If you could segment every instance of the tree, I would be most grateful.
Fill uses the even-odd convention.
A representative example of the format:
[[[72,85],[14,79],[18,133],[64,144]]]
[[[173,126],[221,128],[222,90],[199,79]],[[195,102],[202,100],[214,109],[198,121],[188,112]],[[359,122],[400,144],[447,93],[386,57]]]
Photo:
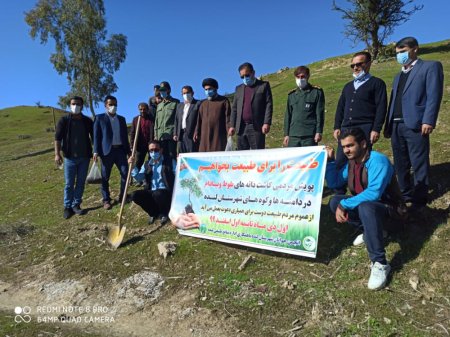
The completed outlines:
[[[388,36],[392,35],[394,28],[409,20],[410,16],[423,8],[423,5],[415,5],[409,10],[405,8],[409,5],[415,0],[409,0],[405,1],[399,0],[346,0],[350,5],[346,8],[337,5],[335,0],[333,0],[333,5],[332,9],[342,13],[342,18],[348,21],[345,27],[344,35],[348,38],[352,39],[354,44],[359,41],[364,42],[375,60]]]
[[[193,178],[185,178],[180,181],[180,187],[183,189],[187,189],[189,192],[188,196],[189,200],[189,204],[187,205],[186,206],[186,213],[194,213],[193,209],[192,208],[191,193],[198,198],[202,196],[202,191],[198,183],[198,179],[195,177],[191,177]]]
[[[68,106],[70,97],[76,95],[84,97],[86,106],[95,118],[94,105],[96,108],[106,95],[113,93],[118,88],[113,78],[113,73],[119,69],[120,65],[126,58],[127,37],[121,34],[114,34],[107,40],[106,22],[104,18],[105,10],[102,0],[39,0],[35,7],[25,14],[25,20],[31,28],[30,35],[34,40],[39,36],[41,44],[46,44],[51,37],[55,43],[55,52],[50,56],[50,60],[58,74],[66,74],[71,90],[59,98],[59,105],[64,108]]]

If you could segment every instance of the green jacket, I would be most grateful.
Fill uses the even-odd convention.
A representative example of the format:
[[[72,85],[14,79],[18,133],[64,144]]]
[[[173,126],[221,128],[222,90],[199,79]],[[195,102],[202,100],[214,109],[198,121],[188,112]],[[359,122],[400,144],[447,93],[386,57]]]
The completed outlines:
[[[170,96],[164,100],[157,105],[155,120],[154,132],[156,140],[165,140],[173,138],[176,109],[177,105],[180,101]]]
[[[313,137],[317,133],[323,134],[325,98],[323,90],[320,87],[309,84],[305,89],[295,89],[289,92],[288,96],[284,122],[284,136],[289,136],[300,137],[311,136]]]

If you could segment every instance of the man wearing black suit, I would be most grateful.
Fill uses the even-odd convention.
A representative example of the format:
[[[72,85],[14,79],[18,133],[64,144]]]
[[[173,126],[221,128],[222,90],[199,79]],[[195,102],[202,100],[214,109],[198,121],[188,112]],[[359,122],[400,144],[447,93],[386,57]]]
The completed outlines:
[[[115,163],[120,172],[121,178],[121,184],[119,198],[120,201],[123,196],[125,188],[128,171],[127,155],[131,155],[130,145],[129,142],[126,121],[124,117],[117,115],[117,99],[113,96],[106,96],[105,103],[106,113],[100,114],[96,116],[94,124],[94,153],[93,158],[95,162],[99,156],[101,160],[102,183],[101,188],[104,208],[108,210],[111,209],[111,201],[109,187],[109,180],[112,168]]]
[[[415,212],[421,209],[426,205],[428,197],[429,173],[430,162],[429,158],[430,148],[429,137],[435,127],[443,94],[443,68],[441,63],[436,61],[423,61],[417,57],[419,47],[417,39],[413,37],[406,37],[397,42],[396,47],[397,60],[402,66],[402,70],[394,78],[384,133],[385,137],[391,138],[395,169],[398,179],[399,186],[405,201],[412,203],[411,210]],[[411,166],[414,174],[412,181]]]
[[[178,103],[176,110],[174,133],[173,139],[179,143],[179,153],[198,152],[198,143],[193,142],[193,137],[197,123],[198,111],[201,101],[196,100],[193,96],[194,92],[191,86],[187,85],[182,88],[183,103]]]
[[[237,133],[238,137],[237,142],[237,150],[260,149],[265,149],[265,135],[270,131],[273,109],[272,95],[270,85],[268,82],[260,80],[255,77],[255,72],[252,64],[246,62],[239,66],[238,70],[241,78],[244,83],[236,87],[231,114],[231,126],[228,131],[228,135],[231,136]]]

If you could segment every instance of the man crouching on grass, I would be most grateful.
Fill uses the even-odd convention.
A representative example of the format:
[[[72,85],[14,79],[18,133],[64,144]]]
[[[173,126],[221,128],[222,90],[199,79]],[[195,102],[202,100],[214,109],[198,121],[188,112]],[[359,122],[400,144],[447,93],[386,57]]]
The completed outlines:
[[[359,128],[344,130],[340,137],[341,146],[345,155],[348,159],[348,163],[341,169],[337,170],[334,158],[334,152],[333,148],[327,148],[328,156],[328,161],[325,177],[329,188],[336,189],[348,184],[351,195],[335,195],[330,201],[330,207],[335,216],[338,223],[348,222],[363,232],[363,240],[366,245],[371,263],[371,272],[368,284],[368,289],[377,290],[385,286],[391,268],[386,259],[384,246],[383,231],[383,226],[388,216],[392,218],[402,218],[406,212],[398,186],[393,167],[389,160],[384,154],[369,150],[364,132]]]

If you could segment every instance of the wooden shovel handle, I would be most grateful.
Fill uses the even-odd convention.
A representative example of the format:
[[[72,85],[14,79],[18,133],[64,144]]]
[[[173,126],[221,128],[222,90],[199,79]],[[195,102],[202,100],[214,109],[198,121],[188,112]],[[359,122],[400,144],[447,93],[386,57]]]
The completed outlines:
[[[128,186],[130,181],[132,168],[134,163],[132,161],[128,166],[128,171],[127,178],[124,191],[121,202],[121,207],[120,207],[118,223],[120,230],[122,227],[121,223],[122,215],[127,195]],[[140,124],[141,116],[139,116],[137,122],[135,135],[133,143],[132,152],[132,157],[134,157],[136,150],[137,141],[139,134],[140,128]]]

